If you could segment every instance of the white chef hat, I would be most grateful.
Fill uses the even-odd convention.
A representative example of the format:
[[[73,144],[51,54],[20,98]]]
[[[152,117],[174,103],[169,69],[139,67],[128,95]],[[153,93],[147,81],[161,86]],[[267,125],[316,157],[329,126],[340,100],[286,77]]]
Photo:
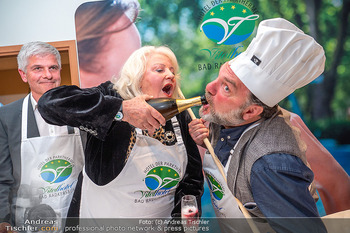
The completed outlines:
[[[256,36],[245,51],[229,62],[231,69],[250,91],[265,104],[272,107],[297,89],[306,85],[315,79],[324,71],[325,57],[323,49],[311,36],[307,35],[293,24],[286,20],[281,18],[262,20],[259,25]]]

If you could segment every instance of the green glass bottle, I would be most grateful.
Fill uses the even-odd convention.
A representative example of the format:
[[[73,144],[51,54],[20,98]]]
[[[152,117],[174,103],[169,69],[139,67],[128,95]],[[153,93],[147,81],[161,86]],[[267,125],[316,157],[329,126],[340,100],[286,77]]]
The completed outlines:
[[[207,102],[205,96],[198,96],[188,99],[184,99],[162,98],[158,98],[147,100],[148,105],[149,104],[163,115],[163,117],[167,120],[171,119],[174,116],[191,107],[195,106],[199,106],[203,104],[207,104]]]

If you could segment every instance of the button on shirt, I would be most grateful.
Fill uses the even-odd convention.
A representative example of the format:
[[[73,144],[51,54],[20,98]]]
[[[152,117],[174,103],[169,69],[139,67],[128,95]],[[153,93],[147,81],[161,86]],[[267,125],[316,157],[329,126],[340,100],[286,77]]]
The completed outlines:
[[[33,97],[34,96],[30,95],[34,113],[40,136],[53,136],[64,135],[68,135],[68,131],[67,126],[58,126],[49,124],[45,122],[38,110],[37,103]]]
[[[223,165],[225,167],[229,158],[230,154],[230,152],[234,147],[241,135],[251,124],[247,124],[247,125],[240,126],[232,128],[227,129],[221,128],[219,139],[214,150],[215,154],[216,154]]]
[[[252,167],[250,181],[252,192],[255,201],[245,208],[254,208],[258,207],[265,217],[319,217],[315,203],[311,195],[308,191],[308,188],[313,179],[313,173],[298,157],[288,154],[278,153],[263,156],[254,163]],[[220,136],[218,141],[214,150],[220,161],[225,166],[235,145],[242,134],[251,124],[228,129],[221,128]],[[297,232],[326,232],[325,228],[320,219],[316,219],[308,224],[302,224],[303,230],[299,228]],[[273,219],[267,219],[276,232],[296,232],[293,224],[287,225]],[[298,219],[292,223],[297,224]]]

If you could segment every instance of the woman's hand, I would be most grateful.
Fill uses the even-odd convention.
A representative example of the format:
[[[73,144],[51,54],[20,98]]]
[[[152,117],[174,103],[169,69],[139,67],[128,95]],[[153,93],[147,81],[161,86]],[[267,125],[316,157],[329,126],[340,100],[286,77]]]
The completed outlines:
[[[134,126],[143,130],[148,130],[149,134],[153,135],[154,131],[162,125],[164,126],[166,122],[165,119],[159,112],[145,101],[152,98],[152,96],[146,95],[142,95],[129,100],[124,100],[122,107],[124,116],[122,120],[127,122]]]

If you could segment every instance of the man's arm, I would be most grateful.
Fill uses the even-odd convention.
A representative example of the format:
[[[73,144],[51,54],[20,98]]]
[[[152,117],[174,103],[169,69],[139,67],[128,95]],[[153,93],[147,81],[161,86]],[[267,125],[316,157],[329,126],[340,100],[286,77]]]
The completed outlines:
[[[325,228],[319,216],[315,202],[309,191],[309,187],[313,179],[313,173],[298,157],[287,154],[270,154],[262,157],[253,164],[250,181],[254,200],[256,205],[265,216],[272,227],[278,232],[326,232]]]
[[[8,138],[8,134],[5,126],[0,115],[0,223],[5,221],[10,222],[10,210],[9,195],[12,184],[13,185],[14,181],[12,169],[12,163],[9,148]]]

